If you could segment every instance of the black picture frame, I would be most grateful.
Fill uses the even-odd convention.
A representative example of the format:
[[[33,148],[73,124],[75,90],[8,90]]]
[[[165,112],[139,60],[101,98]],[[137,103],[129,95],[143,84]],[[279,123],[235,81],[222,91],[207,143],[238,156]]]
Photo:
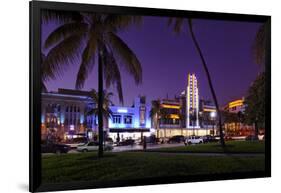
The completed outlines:
[[[207,181],[219,180],[238,179],[250,178],[271,177],[271,23],[271,17],[269,16],[238,14],[192,11],[177,10],[163,9],[116,6],[71,3],[36,1],[31,1],[30,4],[30,86],[30,98],[29,102],[30,106],[29,134],[30,138],[29,149],[30,149],[29,172],[29,191],[32,192],[68,190],[100,188],[129,186],[176,183],[188,182]],[[184,178],[175,176],[154,178],[138,180],[112,181],[111,183],[102,183],[94,185],[88,182],[81,182],[57,184],[41,185],[41,163],[40,134],[40,130],[35,128],[40,128],[41,103],[40,66],[40,52],[41,44],[40,11],[43,9],[72,11],[97,12],[108,13],[141,15],[152,16],[161,16],[188,17],[206,19],[213,19],[233,21],[249,21],[268,22],[268,27],[266,37],[268,40],[266,52],[266,65],[265,69],[266,75],[266,119],[265,152],[265,172],[248,172],[227,174],[207,175],[196,175]]]

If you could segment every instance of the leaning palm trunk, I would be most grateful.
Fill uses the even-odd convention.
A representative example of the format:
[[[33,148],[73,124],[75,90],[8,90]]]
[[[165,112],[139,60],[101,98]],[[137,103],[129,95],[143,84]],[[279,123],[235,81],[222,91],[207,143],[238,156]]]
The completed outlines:
[[[207,76],[208,82],[211,92],[213,99],[215,103],[216,109],[218,116],[218,123],[220,135],[220,142],[223,148],[224,146],[225,148],[225,144],[223,132],[221,119],[221,115],[217,99],[212,82],[210,74],[206,63],[201,50],[198,42],[193,31],[192,23],[190,19],[188,20],[190,32],[192,37],[192,39],[199,54],[204,68],[205,72]]]
[[[99,157],[103,157],[103,111],[102,113],[103,105],[103,54],[100,47],[99,46],[98,55],[98,131],[99,135],[98,140],[99,138],[99,144],[98,155]]]

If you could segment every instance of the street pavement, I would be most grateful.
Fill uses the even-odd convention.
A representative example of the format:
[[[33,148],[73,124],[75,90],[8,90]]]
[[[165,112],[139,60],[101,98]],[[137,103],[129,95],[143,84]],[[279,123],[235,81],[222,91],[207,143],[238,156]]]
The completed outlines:
[[[248,157],[253,156],[253,157],[258,156],[264,156],[264,154],[262,153],[210,153],[200,153],[194,152],[196,153],[188,152],[157,152],[157,150],[155,151],[149,151],[152,153],[166,154],[173,155],[184,155],[203,156],[244,156]],[[136,145],[120,146],[114,146],[113,150],[110,152],[124,152],[133,151],[137,152],[143,150],[143,147],[144,146],[135,144]],[[147,144],[147,150],[151,150],[160,148],[171,147],[175,147],[184,146],[184,143],[175,143],[173,144]],[[73,149],[68,152],[69,154],[83,153]],[[56,154],[50,153],[44,153],[43,156],[50,155],[54,155]]]
[[[136,145],[120,146],[114,146],[113,150],[110,152],[118,152],[135,151],[142,150],[144,146],[135,144]],[[145,149],[154,149],[166,147],[171,147],[184,146],[184,143],[176,143],[174,144],[147,144],[147,148]],[[69,153],[73,154],[78,153],[82,153],[80,152],[79,152],[75,149],[73,149],[68,152]],[[43,153],[43,155],[55,155],[52,153]]]

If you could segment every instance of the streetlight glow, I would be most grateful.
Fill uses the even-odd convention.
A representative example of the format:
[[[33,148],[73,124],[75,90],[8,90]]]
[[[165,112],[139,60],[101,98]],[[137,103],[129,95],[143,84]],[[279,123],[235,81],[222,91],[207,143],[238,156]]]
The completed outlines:
[[[216,111],[215,113],[214,111],[210,113],[210,116],[213,118],[217,117],[216,116]]]

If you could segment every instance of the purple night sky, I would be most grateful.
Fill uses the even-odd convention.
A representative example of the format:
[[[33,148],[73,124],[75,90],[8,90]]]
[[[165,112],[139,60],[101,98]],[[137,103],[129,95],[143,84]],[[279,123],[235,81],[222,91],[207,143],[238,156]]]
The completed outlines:
[[[121,68],[124,99],[124,105],[132,105],[133,99],[139,95],[145,95],[148,101],[153,99],[164,98],[168,95],[170,99],[182,92],[187,85],[187,73],[195,73],[199,82],[199,92],[200,98],[211,99],[211,96],[207,81],[199,56],[196,51],[187,27],[185,26],[186,33],[178,35],[173,32],[171,27],[167,25],[167,18],[163,17],[149,17],[145,16],[141,26],[132,26],[128,29],[119,33],[120,36],[135,53],[138,57],[141,63],[143,71],[143,81],[141,85],[136,86],[132,78],[125,72]],[[251,48],[257,31],[261,23],[257,23],[209,20],[201,20],[197,19],[193,21],[195,34],[199,42],[209,68],[220,105],[223,105],[230,100],[244,96],[248,88],[259,72],[259,67],[254,63]],[[76,63],[60,79],[46,82],[47,87],[49,91],[57,91],[58,88],[67,88],[74,89],[75,85],[76,75],[78,71],[79,62]],[[88,90],[92,88],[97,89],[97,63],[92,72],[85,85],[83,90]],[[56,24],[42,24],[42,41],[43,43],[47,36],[56,26]],[[113,98],[114,104],[119,105],[117,94]],[[116,89],[108,89],[115,93]]]

